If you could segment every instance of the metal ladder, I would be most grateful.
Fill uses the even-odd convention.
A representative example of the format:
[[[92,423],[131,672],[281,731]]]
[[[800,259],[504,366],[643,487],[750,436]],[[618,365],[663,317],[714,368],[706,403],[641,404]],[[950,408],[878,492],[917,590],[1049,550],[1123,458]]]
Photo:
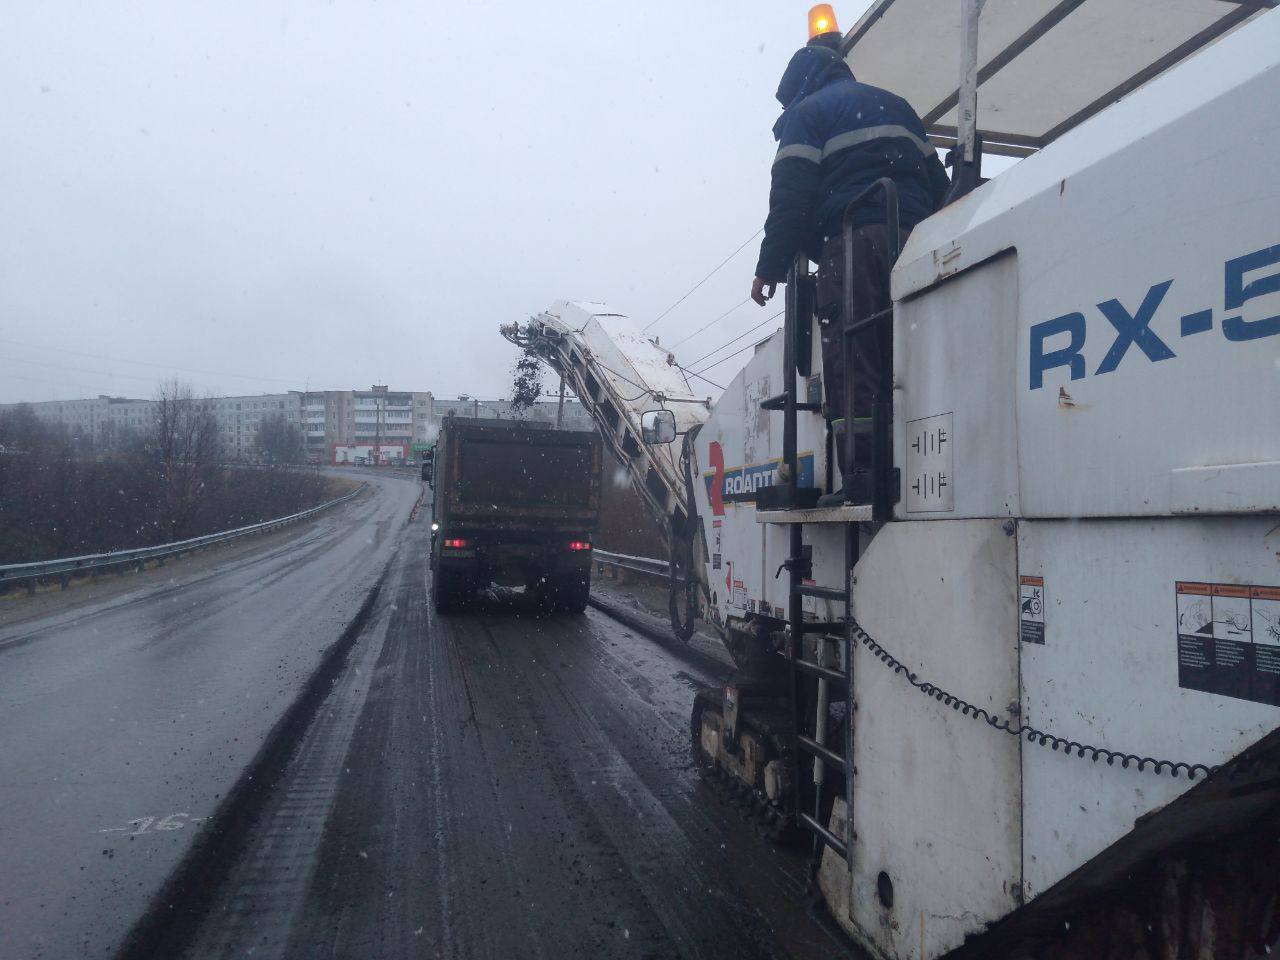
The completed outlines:
[[[789,556],[784,565],[789,575],[787,654],[791,666],[790,689],[795,738],[793,754],[794,822],[814,835],[814,859],[825,844],[852,869],[854,767],[853,762],[854,705],[853,694],[853,570],[861,551],[859,520],[840,521],[844,534],[844,583],[838,587],[811,584],[812,560],[804,542],[804,513],[789,525]],[[809,373],[814,306],[807,258],[798,255],[788,275],[784,340],[784,394],[765,401],[766,408],[784,412],[784,491],[778,491],[781,509],[800,510],[810,505],[798,491],[797,412],[817,409],[819,405],[797,399],[796,379]],[[892,180],[883,177],[848,203],[842,221],[844,244],[844,300],[840,323],[845,376],[844,413],[847,433],[846,462],[841,464],[842,486],[848,503],[853,449],[853,394],[851,378],[854,336],[861,331],[883,323],[892,329],[893,307],[852,320],[853,218],[858,209],[877,201],[883,202],[888,243],[885,266],[886,277],[899,253],[900,239],[897,190]],[[897,471],[893,469],[891,444],[892,364],[880,364],[871,420],[872,521],[888,522],[897,493]],[[836,836],[823,822],[825,772],[829,769],[843,773],[846,814],[845,839]],[[844,695],[846,727],[838,752],[827,745],[827,717],[832,690]],[[835,602],[842,613],[837,621],[805,621],[803,603],[806,596]],[[808,759],[812,761],[813,811],[802,809],[801,789]],[[840,670],[824,662],[827,640],[834,635],[839,641]],[[812,726],[807,722],[805,688],[816,680]],[[818,635],[817,656],[814,661],[804,658],[805,637]]]

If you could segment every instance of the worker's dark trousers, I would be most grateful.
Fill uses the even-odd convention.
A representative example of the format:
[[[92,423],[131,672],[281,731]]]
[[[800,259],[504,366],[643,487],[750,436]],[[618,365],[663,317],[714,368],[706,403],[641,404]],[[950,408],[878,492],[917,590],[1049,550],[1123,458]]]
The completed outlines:
[[[876,391],[880,366],[884,364],[892,368],[892,329],[887,322],[861,331],[854,337],[852,354],[853,368],[846,377],[841,346],[840,320],[844,306],[843,277],[844,270],[843,237],[838,235],[825,240],[817,276],[817,302],[820,321],[826,416],[832,420],[843,419],[845,390],[851,387],[855,419],[869,418]],[[854,229],[852,234],[853,254],[852,312],[854,321],[890,306],[889,278],[885,266],[887,231],[882,223]],[[853,457],[855,465],[870,466],[870,435],[855,430],[853,424],[846,424],[846,431],[854,435]]]

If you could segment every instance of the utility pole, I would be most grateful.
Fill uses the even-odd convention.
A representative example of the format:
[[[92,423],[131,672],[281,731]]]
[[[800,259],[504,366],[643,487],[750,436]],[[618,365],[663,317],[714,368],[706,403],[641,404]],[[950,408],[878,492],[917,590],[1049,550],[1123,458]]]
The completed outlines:
[[[375,439],[373,451],[374,466],[379,465],[381,460],[380,452],[383,430],[383,423],[387,386],[383,385],[374,385],[372,390],[374,402],[375,424]]]
[[[556,430],[562,429],[562,424],[565,396],[565,381],[562,374],[559,384],[559,392],[556,421]]]

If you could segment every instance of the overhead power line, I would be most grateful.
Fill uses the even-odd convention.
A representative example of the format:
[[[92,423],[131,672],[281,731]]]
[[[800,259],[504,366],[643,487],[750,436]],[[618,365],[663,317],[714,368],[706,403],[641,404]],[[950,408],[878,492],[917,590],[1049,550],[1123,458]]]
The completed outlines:
[[[94,393],[110,393],[108,389],[100,385],[96,386],[77,381],[70,381],[63,379],[53,380],[19,374],[6,373],[4,377],[8,379],[25,381],[63,388],[78,388],[84,391]],[[18,403],[23,401],[4,401],[1,405],[6,405],[12,403]]]
[[[751,300],[750,295],[738,303],[695,331],[675,343],[671,344],[667,349],[672,350],[700,334],[714,325],[727,317],[745,304]]]
[[[688,365],[691,369],[725,348],[739,341],[782,316],[785,309],[764,320],[705,354]],[[709,367],[700,369],[709,369]]]
[[[731,253],[683,295],[641,330],[645,332],[660,321],[683,302],[757,237],[763,232],[763,227],[754,233],[743,242]]]
[[[756,343],[749,343],[741,348],[702,368],[703,371],[712,369],[734,358],[747,351],[755,348]]]
[[[725,388],[721,385],[700,374],[690,370],[678,364],[675,365],[688,377],[696,378],[705,382],[713,387],[723,390]]]
[[[294,379],[214,371],[112,356],[5,338],[0,338],[0,343],[97,360],[143,366],[173,372],[191,373],[207,376],[226,377],[268,383],[278,383],[295,385],[299,382]],[[29,362],[16,358],[8,358],[16,362]],[[105,376],[116,376],[106,372]],[[345,389],[338,386],[331,389]],[[323,389],[323,385],[316,385]]]
[[[4,358],[4,360],[24,367],[30,365],[46,367],[80,373],[86,373],[96,376],[107,377],[113,379],[119,378],[135,380],[153,384],[157,379],[155,375],[148,375],[105,371],[98,369],[89,369],[56,362],[36,360],[25,358]]]

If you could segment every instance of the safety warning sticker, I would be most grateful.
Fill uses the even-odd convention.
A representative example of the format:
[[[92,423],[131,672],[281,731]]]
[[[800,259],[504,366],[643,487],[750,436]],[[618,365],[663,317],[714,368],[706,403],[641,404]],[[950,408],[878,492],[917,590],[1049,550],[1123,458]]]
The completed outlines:
[[[1019,576],[1019,609],[1020,641],[1026,643],[1044,644],[1045,624],[1044,579],[1037,576]]]
[[[1280,587],[1270,586],[1191,582],[1175,582],[1179,687],[1280,706]]]

